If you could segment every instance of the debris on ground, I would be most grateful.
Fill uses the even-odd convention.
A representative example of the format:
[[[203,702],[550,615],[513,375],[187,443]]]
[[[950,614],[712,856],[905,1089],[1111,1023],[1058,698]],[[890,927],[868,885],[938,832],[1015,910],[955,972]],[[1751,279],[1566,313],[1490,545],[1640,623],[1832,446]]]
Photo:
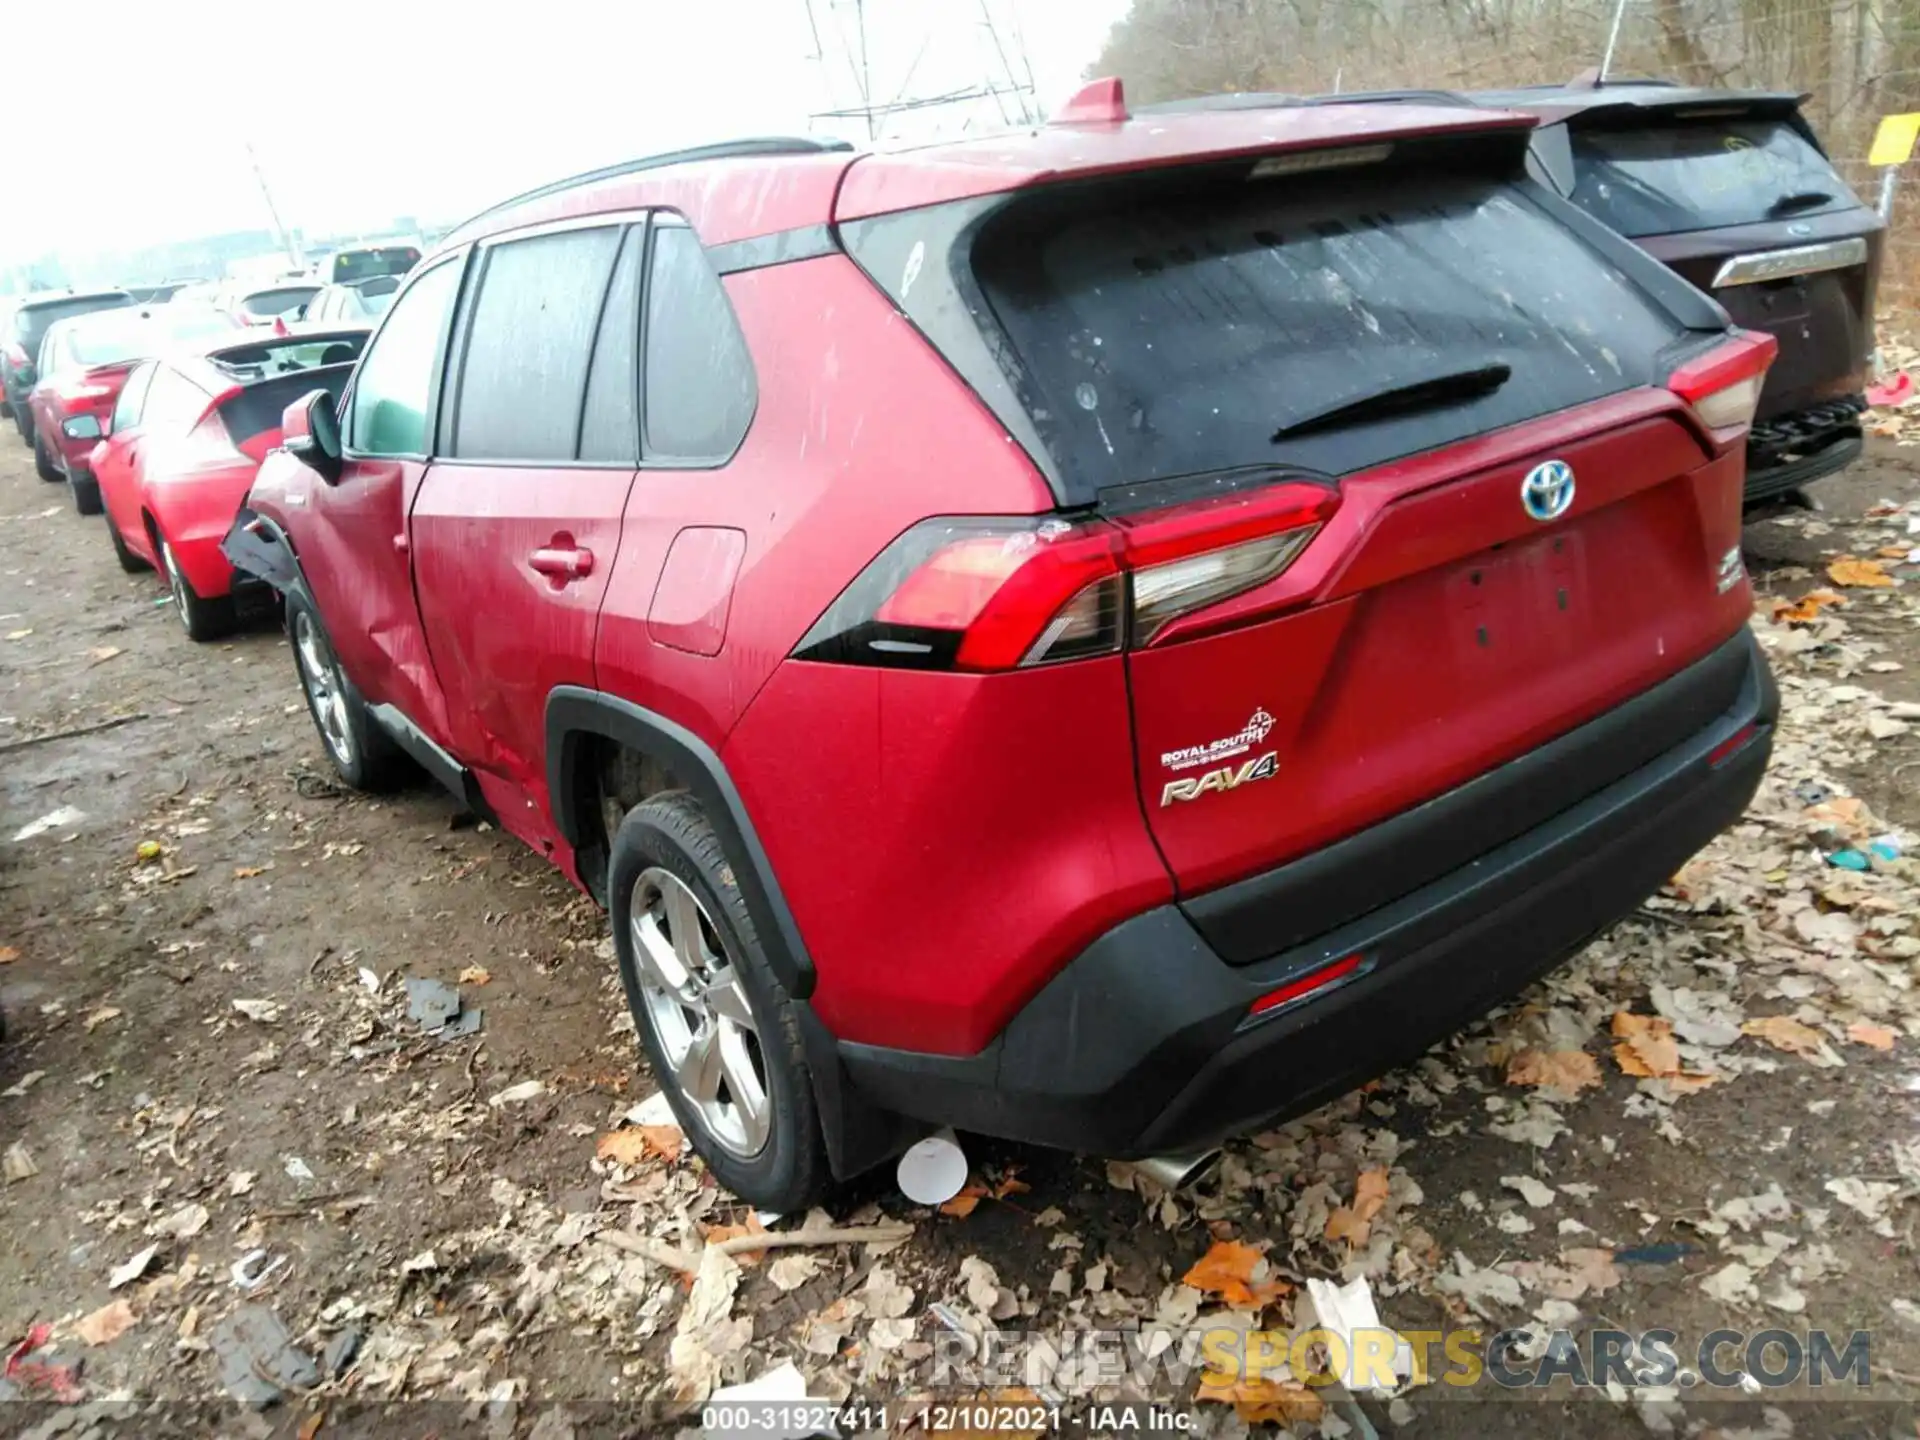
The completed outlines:
[[[288,1391],[297,1393],[313,1389],[323,1381],[320,1368],[308,1354],[295,1348],[287,1327],[270,1307],[252,1303],[239,1306],[214,1328],[207,1339],[218,1364],[220,1385],[234,1398],[254,1408],[266,1408],[280,1401]]]

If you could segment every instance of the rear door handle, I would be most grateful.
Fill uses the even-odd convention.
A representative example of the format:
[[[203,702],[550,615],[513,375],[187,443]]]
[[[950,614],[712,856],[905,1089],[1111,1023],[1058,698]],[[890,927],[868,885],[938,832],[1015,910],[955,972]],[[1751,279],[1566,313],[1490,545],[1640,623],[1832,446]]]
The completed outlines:
[[[536,549],[528,558],[528,564],[534,571],[561,583],[588,576],[592,571],[594,558],[590,550],[583,548],[549,548]]]

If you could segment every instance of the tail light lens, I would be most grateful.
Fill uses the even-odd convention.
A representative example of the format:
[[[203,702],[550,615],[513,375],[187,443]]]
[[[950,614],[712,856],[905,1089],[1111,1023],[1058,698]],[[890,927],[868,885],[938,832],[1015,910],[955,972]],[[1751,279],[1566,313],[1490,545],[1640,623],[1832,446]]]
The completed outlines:
[[[1254,493],[1112,520],[1069,521],[1037,517],[943,517],[917,524],[886,548],[817,620],[794,650],[794,658],[910,668],[999,671],[1119,652],[1127,643],[1144,647],[1171,620],[1262,584],[1282,573],[1338,505],[1338,493],[1319,485],[1285,484]]]
[[[1678,367],[1670,376],[1666,386],[1689,405],[1704,426],[1722,440],[1730,440],[1752,425],[1767,371],[1779,351],[1774,336],[1741,330],[1726,342]]]

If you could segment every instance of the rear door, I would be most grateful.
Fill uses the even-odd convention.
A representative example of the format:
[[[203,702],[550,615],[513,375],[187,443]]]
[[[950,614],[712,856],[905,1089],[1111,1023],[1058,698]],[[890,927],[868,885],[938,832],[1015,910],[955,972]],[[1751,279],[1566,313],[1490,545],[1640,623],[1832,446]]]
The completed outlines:
[[[544,706],[554,686],[594,684],[594,642],[600,607],[621,540],[621,516],[637,465],[636,351],[643,224],[601,222],[513,235],[481,246],[476,256],[476,290],[458,325],[439,454],[412,508],[411,531],[419,605],[437,673],[448,695],[455,752],[475,769],[504,781],[517,793],[500,810],[502,821],[535,844],[552,836],[551,817],[532,797],[544,792]]]
[[[1885,226],[1875,211],[1860,202],[1794,114],[1775,105],[1759,113],[1631,108],[1601,110],[1570,126],[1574,201],[1720,301],[1738,325],[1775,335],[1781,348],[1761,404],[1763,417],[1861,391],[1873,346],[1873,302]]]

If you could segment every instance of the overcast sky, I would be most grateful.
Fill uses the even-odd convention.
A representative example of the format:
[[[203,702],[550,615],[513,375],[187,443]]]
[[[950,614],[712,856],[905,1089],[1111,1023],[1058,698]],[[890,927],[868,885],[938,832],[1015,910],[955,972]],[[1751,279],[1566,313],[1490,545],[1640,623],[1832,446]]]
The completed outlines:
[[[375,226],[397,213],[448,221],[548,179],[644,153],[749,134],[834,133],[864,141],[862,120],[810,121],[813,113],[857,105],[855,0],[485,0],[333,0],[296,4],[197,0],[9,4],[1,90],[20,160],[35,177],[0,203],[0,263],[268,225],[245,146],[253,145],[286,222],[315,233]],[[1129,0],[863,0],[870,90],[880,104],[1010,81],[982,15],[991,12],[1010,65],[1023,83],[1030,64],[1042,114],[1073,89]],[[889,116],[886,139],[998,124],[1002,100]]]

